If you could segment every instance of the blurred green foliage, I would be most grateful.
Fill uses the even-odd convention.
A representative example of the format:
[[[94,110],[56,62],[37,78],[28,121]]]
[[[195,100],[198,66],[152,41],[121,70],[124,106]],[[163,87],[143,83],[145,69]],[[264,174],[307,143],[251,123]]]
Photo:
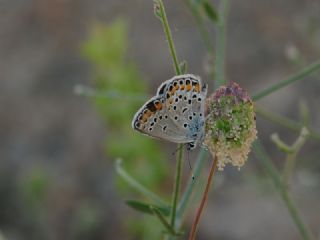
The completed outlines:
[[[147,98],[144,99],[133,97],[138,95],[142,96],[146,95],[147,85],[140,75],[135,64],[126,58],[126,54],[128,46],[128,29],[126,23],[123,19],[119,19],[107,27],[97,22],[93,27],[92,32],[89,38],[83,46],[83,52],[87,59],[89,59],[94,68],[95,76],[94,84],[97,91],[106,93],[109,97],[97,95],[93,97],[93,101],[100,115],[105,122],[107,127],[106,152],[110,159],[122,158],[124,166],[134,177],[144,185],[153,189],[158,189],[166,175],[166,158],[158,144],[151,139],[135,132],[131,127],[131,121],[135,113]],[[141,222],[133,221],[136,224],[130,224],[135,230],[136,234],[139,232],[140,239],[155,239],[154,237],[159,236],[159,225],[147,215]],[[119,187],[124,190],[128,190],[127,185],[119,179]],[[146,223],[154,227],[145,227]],[[152,232],[147,230],[152,228]],[[154,231],[156,227],[158,231]]]
[[[39,205],[44,201],[47,194],[49,182],[50,180],[47,174],[46,170],[40,167],[36,167],[38,168],[32,168],[30,172],[28,172],[24,179],[23,178],[21,189],[23,189],[25,200],[28,202],[29,206],[34,206]]]

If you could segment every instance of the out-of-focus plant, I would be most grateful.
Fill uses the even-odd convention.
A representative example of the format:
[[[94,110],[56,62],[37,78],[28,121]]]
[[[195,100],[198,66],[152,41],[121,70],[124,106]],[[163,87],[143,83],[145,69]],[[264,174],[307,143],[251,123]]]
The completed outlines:
[[[83,52],[86,58],[89,59],[93,66],[95,75],[94,84],[95,88],[94,90],[85,86],[75,86],[75,92],[91,97],[100,115],[105,122],[107,127],[106,150],[107,155],[112,159],[121,158],[126,160],[117,162],[117,169],[125,174],[124,168],[130,169],[131,174],[135,177],[136,184],[141,185],[138,181],[149,188],[158,189],[167,173],[167,168],[165,168],[165,157],[159,146],[151,139],[133,133],[130,122],[134,113],[138,107],[145,99],[147,88],[147,84],[141,76],[134,63],[126,56],[128,45],[128,31],[126,22],[122,19],[118,19],[112,24],[107,27],[97,22],[93,27],[92,32],[89,38],[83,46]],[[134,230],[143,239],[154,239],[155,235],[160,231],[158,226],[150,217],[137,221],[131,221],[130,228]],[[123,184],[123,181],[117,181],[122,190],[127,189],[127,184]],[[149,224],[149,228],[144,227]]]
[[[147,198],[148,202],[134,200],[126,201],[129,206],[145,214],[154,216],[162,227],[164,239],[176,239],[183,235],[182,223],[189,208],[191,196],[195,188],[199,186],[198,178],[208,157],[206,150],[202,149],[199,154],[194,167],[194,179],[190,177],[180,197],[181,163],[183,157],[181,144],[178,149],[176,175],[172,197],[172,203],[169,204],[145,186],[150,187],[150,182],[143,179],[142,175],[148,178],[155,177],[157,172],[152,171],[148,175],[145,168],[153,166],[152,161],[144,162],[142,160],[154,158],[161,162],[158,158],[163,158],[157,146],[150,143],[148,138],[130,132],[130,122],[132,115],[141,103],[131,101],[145,91],[145,86],[134,67],[126,61],[124,56],[125,40],[123,23],[117,22],[107,30],[98,25],[95,29],[92,38],[85,46],[85,52],[95,65],[97,73],[97,88],[94,92],[95,102],[102,115],[108,124],[114,128],[110,130],[107,145],[110,156],[125,158],[126,165],[124,169],[119,159],[115,168],[121,177],[127,184]],[[195,239],[196,231],[216,167],[223,168],[225,164],[229,162],[236,166],[242,166],[246,159],[250,146],[256,135],[254,108],[251,100],[242,101],[244,96],[236,97],[235,102],[231,101],[227,94],[219,95],[218,89],[216,101],[209,104],[213,114],[222,111],[227,111],[220,114],[209,116],[207,129],[211,130],[206,144],[215,157],[212,165],[203,197],[193,225],[189,239]],[[191,11],[197,23],[210,57],[215,59],[214,64],[210,69],[215,81],[215,88],[228,89],[222,86],[229,82],[225,75],[226,21],[229,4],[229,0],[221,0],[218,12],[207,0],[185,0],[186,5]],[[258,140],[254,145],[254,151],[263,167],[272,179],[303,239],[308,240],[312,239],[312,234],[302,219],[287,189],[298,152],[307,137],[304,129],[297,142],[291,146],[287,146],[278,137],[273,137],[280,149],[286,149],[287,157],[284,175],[283,179]],[[162,0],[154,0],[154,10],[156,17],[161,20],[172,58],[174,70],[177,75],[186,72],[186,62],[179,62]],[[320,69],[320,60],[304,68],[300,71],[252,96],[252,100],[257,101],[274,92],[304,78]],[[301,130],[301,124],[281,116],[272,115],[258,107],[257,113],[290,129]],[[209,27],[216,29],[216,41],[212,40],[205,23],[206,19],[210,21]],[[237,154],[231,154],[225,151],[237,152],[237,148],[245,149],[242,159],[237,159]],[[137,177],[137,161],[146,164],[141,166],[144,172]],[[320,135],[314,131],[310,131],[310,137],[317,139]],[[223,142],[230,145],[223,149],[223,154],[218,154]],[[107,98],[96,96],[100,94],[108,96]],[[129,159],[135,162],[131,164],[127,163]],[[120,105],[125,111],[119,110]],[[130,169],[130,175],[125,169]],[[215,41],[214,47],[210,44]],[[245,141],[239,143],[239,139]],[[220,116],[224,119],[216,118]],[[231,159],[221,159],[217,157]]]

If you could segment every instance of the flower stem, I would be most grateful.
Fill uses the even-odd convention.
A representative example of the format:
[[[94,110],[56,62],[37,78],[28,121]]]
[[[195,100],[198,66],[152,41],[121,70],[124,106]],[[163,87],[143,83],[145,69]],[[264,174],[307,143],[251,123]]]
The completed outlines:
[[[190,10],[194,18],[203,41],[206,48],[210,55],[214,52],[213,51],[212,41],[210,38],[209,33],[206,28],[202,17],[199,11],[199,9],[192,4],[191,0],[184,0],[184,1],[186,5]]]
[[[173,61],[176,74],[179,75],[181,74],[181,69],[180,71],[179,63],[174,45],[174,44],[171,32],[167,18],[163,2],[161,1],[163,0],[157,0],[157,3],[159,3],[159,7],[161,19],[167,40],[168,42],[169,48],[172,58]]]
[[[157,195],[146,188],[132,177],[122,166],[122,161],[121,159],[117,159],[115,163],[115,168],[120,177],[125,181],[132,187],[145,196],[152,200],[156,203],[163,207],[168,207],[169,204],[167,203],[163,200]]]
[[[269,158],[263,147],[259,142],[260,141],[256,140],[253,145],[253,149],[258,159],[273,181],[274,184],[285,204],[290,214],[292,219],[299,231],[301,236],[303,240],[309,240],[314,239],[310,231],[306,225],[304,223],[296,207],[289,194],[287,187],[283,183],[282,181],[279,173]]]
[[[255,112],[265,118],[271,121],[289,129],[299,132],[303,126],[303,123],[301,123],[291,120],[291,119],[276,113],[268,110],[261,106],[262,105],[255,104]],[[320,141],[320,133],[312,127],[308,127],[308,128],[310,132],[310,138],[312,138],[315,140]]]
[[[208,153],[205,149],[201,149],[197,160],[194,169],[194,179],[190,178],[184,191],[179,204],[177,212],[178,224],[178,228],[181,223],[184,215],[189,203],[193,190],[197,187],[199,182],[198,179],[203,168],[203,166],[206,161],[208,157]]]
[[[174,228],[176,222],[177,206],[180,189],[181,181],[182,164],[183,154],[183,144],[179,144],[179,148],[176,166],[176,174],[175,178],[174,191],[172,201],[171,221],[171,226]]]
[[[276,84],[272,85],[259,93],[255,94],[252,98],[254,102],[255,101],[259,100],[264,97],[269,95],[274,92],[290,84],[299,80],[302,80],[307,76],[319,70],[320,70],[320,60],[304,68],[300,71],[288,77],[288,78],[281,81],[278,81]]]
[[[222,0],[220,4],[221,4],[219,14],[220,12],[219,18],[219,22],[217,28],[216,48],[215,49],[216,52],[215,57],[215,88],[217,88],[226,83],[225,74],[225,59],[226,37],[226,23],[227,15],[229,7],[229,0]]]
[[[154,0],[157,5],[159,12],[159,16],[163,25],[164,30],[167,40],[169,48],[173,62],[176,75],[180,75],[181,71],[173,40],[171,32],[162,0]],[[183,144],[179,144],[178,150],[178,154],[176,166],[175,182],[174,186],[174,190],[172,200],[172,204],[171,219],[170,223],[172,228],[175,228],[176,218],[177,212],[176,214],[179,194],[180,190],[181,180],[182,165],[183,153]]]
[[[212,181],[213,176],[217,167],[218,158],[217,158],[216,154],[215,157],[211,167],[209,175],[205,189],[199,208],[197,211],[196,217],[192,226],[189,237],[189,240],[194,240],[196,236],[197,227],[199,223],[205,204],[207,200],[209,191]]]

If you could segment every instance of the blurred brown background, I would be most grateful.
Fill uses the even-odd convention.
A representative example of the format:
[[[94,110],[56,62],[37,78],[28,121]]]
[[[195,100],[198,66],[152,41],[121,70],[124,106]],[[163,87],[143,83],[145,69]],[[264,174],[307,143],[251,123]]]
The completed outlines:
[[[4,239],[46,239],[50,240],[77,239],[138,239],[131,236],[124,222],[128,215],[138,218],[139,214],[125,206],[114,184],[115,173],[112,162],[105,153],[103,144],[111,126],[105,126],[87,98],[75,95],[72,90],[76,84],[91,85],[94,73],[90,64],[80,53],[81,45],[87,38],[93,23],[97,20],[107,25],[120,15],[129,22],[129,44],[128,55],[151,85],[149,90],[150,96],[160,83],[174,74],[169,53],[160,22],[153,16],[152,0],[127,1],[105,0],[0,0],[0,205],[0,230]],[[243,0],[231,2],[228,24],[227,61],[227,78],[239,83],[252,94],[300,69],[320,57],[320,2],[316,0],[269,0]],[[215,188],[211,194],[206,213],[201,221],[199,239],[235,240],[250,239],[301,239],[283,203],[266,178],[267,187],[261,188],[254,181],[262,171],[252,157],[240,172],[232,168],[228,168],[217,176]],[[303,149],[294,180],[294,197],[303,217],[316,235],[320,240],[320,160],[319,142],[309,141]],[[189,62],[189,72],[201,75],[206,82],[211,82],[204,68],[206,56],[204,47],[192,17],[182,1],[164,1],[179,57]],[[297,107],[302,98],[310,108],[311,125],[320,130],[319,97],[320,83],[318,74],[303,82],[299,82],[276,93],[260,102],[269,109],[294,119],[298,118]],[[269,134],[278,131],[285,140],[292,142],[297,135],[277,125],[258,117],[259,136],[267,145],[277,165],[281,166],[283,155],[270,143]],[[169,155],[172,149],[163,144]],[[186,224],[190,225],[193,215],[191,214]],[[299,61],[292,61],[292,56],[297,57]],[[169,178],[167,185],[170,189],[171,183]]]

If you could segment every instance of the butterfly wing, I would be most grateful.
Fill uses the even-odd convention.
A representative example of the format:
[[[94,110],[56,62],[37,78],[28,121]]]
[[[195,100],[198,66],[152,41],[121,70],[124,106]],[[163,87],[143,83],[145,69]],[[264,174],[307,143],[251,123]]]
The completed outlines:
[[[145,103],[136,114],[132,122],[132,127],[142,133],[154,137],[177,143],[188,143],[195,142],[199,137],[199,133],[203,131],[204,121],[204,103],[206,95],[206,89],[202,84],[200,78],[194,75],[188,74],[177,76],[162,83],[158,89],[157,95]]]
[[[186,138],[195,141],[203,134],[204,129],[204,112],[205,100],[207,92],[206,85],[203,85],[199,77],[191,74],[187,74],[183,75],[177,76],[168,84],[165,99],[165,104],[168,110],[168,114],[178,128],[184,129],[186,133]]]
[[[182,143],[186,143],[190,141],[185,137],[185,131],[177,127],[173,121],[168,115],[166,107],[164,103],[164,99],[159,96],[155,96],[146,102],[138,111],[134,117],[132,123],[132,128],[140,132],[149,136],[157,138],[166,140],[171,142]]]

